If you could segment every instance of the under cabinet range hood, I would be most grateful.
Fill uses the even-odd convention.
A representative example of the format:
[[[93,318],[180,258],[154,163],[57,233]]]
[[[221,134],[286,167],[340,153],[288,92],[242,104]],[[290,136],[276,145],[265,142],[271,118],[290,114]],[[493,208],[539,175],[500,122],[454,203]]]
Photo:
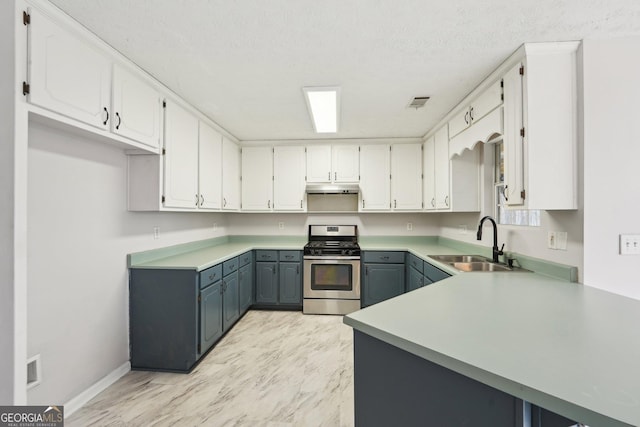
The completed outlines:
[[[311,194],[359,194],[360,189],[358,184],[307,184],[306,189],[306,193]]]

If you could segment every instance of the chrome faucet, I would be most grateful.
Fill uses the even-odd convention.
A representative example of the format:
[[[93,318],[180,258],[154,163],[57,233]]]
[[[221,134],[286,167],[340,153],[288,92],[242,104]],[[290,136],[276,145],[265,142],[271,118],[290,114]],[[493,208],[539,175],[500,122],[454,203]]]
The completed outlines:
[[[492,250],[493,254],[493,259],[492,259],[494,263],[499,263],[499,256],[504,254],[503,250],[504,248],[504,243],[500,249],[498,249],[497,229],[497,225],[494,219],[490,216],[486,216],[481,219],[478,227],[477,236],[477,240],[482,240],[482,228],[485,220],[489,220],[493,226],[493,246]]]

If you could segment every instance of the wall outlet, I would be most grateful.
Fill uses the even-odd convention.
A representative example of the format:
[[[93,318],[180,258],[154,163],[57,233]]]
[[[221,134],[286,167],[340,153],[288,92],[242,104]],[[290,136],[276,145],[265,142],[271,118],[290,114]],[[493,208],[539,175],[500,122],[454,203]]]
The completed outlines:
[[[278,229],[283,230],[285,227],[284,222],[278,222]]]
[[[622,234],[620,237],[620,254],[625,255],[640,255],[640,235]]]
[[[154,240],[155,240],[159,239],[159,235],[160,229],[158,226],[154,226],[153,229],[153,236]]]
[[[413,224],[410,222],[408,222],[406,226],[408,231],[412,231],[413,229]]]
[[[556,249],[557,247],[557,243],[556,232],[554,231],[549,231],[548,234],[548,239],[547,244],[549,249]]]

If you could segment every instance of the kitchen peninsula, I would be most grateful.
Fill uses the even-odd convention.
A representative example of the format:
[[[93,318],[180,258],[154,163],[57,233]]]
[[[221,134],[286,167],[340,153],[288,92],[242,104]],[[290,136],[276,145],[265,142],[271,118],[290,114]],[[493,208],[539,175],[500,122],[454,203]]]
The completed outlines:
[[[560,281],[537,274],[513,273],[463,273],[346,316],[343,321],[354,328],[356,425],[413,425],[420,420],[432,420],[437,425],[497,425],[511,426],[525,418],[539,417],[541,412],[550,418],[574,420],[592,426],[617,426],[640,425],[640,385],[637,380],[640,356],[640,333],[637,328],[626,328],[621,325],[640,325],[640,301],[574,283]],[[568,425],[543,423],[534,425]]]

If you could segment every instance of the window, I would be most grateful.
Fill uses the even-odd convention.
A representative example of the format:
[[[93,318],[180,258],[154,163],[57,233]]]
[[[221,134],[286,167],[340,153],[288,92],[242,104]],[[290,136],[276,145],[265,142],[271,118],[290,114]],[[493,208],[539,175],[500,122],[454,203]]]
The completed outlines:
[[[504,145],[502,141],[495,144],[494,171],[494,190],[496,211],[495,214],[496,219],[499,224],[508,225],[535,226],[540,226],[540,210],[513,209],[507,208],[504,193]]]

